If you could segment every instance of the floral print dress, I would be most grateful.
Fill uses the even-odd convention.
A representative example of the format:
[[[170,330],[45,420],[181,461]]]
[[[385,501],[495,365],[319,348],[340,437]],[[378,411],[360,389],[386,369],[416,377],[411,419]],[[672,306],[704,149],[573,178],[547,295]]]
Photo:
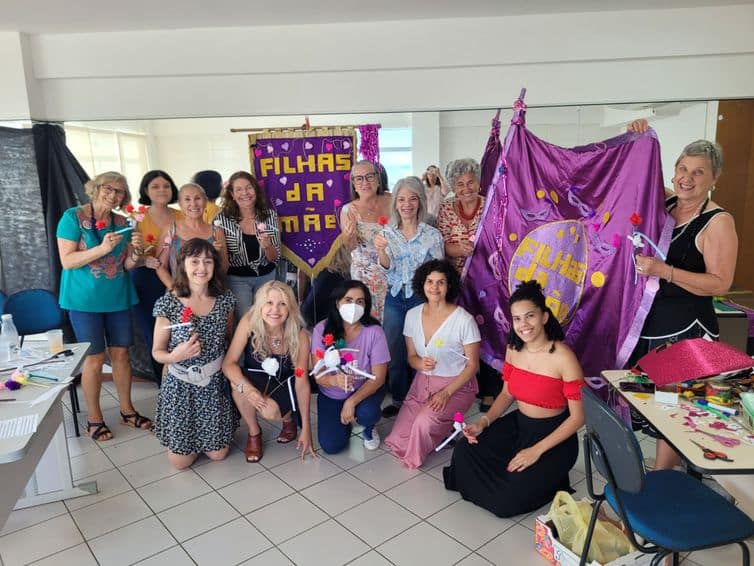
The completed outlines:
[[[382,321],[385,299],[387,291],[387,280],[385,272],[379,265],[378,254],[373,240],[384,228],[377,223],[365,222],[355,206],[356,220],[357,246],[351,253],[351,277],[364,283],[370,291],[372,300],[372,314],[378,321]]]

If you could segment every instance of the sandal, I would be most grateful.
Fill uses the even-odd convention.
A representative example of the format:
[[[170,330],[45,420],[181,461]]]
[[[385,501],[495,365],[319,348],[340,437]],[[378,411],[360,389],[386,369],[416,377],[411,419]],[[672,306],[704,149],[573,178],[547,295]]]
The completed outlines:
[[[244,450],[247,462],[254,463],[258,462],[262,459],[263,452],[262,431],[255,435],[248,435],[245,450]]]
[[[292,418],[289,420],[283,420],[282,424],[282,428],[280,433],[277,439],[277,442],[283,444],[288,443],[296,439],[298,430],[296,421]]]
[[[110,440],[113,438],[112,432],[104,422],[93,422],[87,421],[87,432],[90,438],[95,441],[102,442]],[[108,438],[101,438],[102,436],[108,434],[111,436]],[[90,432],[92,428],[95,428],[94,432]]]
[[[135,411],[131,414],[125,414],[120,412],[123,424],[127,426],[144,430],[150,430],[152,427],[152,421],[148,418],[141,415]]]

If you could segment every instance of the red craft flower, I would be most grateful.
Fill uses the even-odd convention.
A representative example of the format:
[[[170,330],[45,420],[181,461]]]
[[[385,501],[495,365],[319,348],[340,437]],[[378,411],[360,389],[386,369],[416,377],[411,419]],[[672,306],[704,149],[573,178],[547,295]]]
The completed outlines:
[[[145,238],[146,242],[151,244],[154,243],[155,239],[155,236],[152,234],[147,234]]]
[[[95,222],[95,227],[97,230],[101,230],[105,228],[107,224],[106,222],[102,220],[99,220]]]
[[[144,205],[140,205],[138,209],[138,212],[143,213],[147,212],[147,207]]]
[[[296,367],[294,371],[296,378],[300,378],[303,377],[304,373],[304,369],[299,367]]]
[[[329,347],[330,346],[334,343],[334,337],[332,334],[328,333],[329,334],[324,335],[323,340],[324,345]]]
[[[635,212],[631,215],[630,219],[630,223],[636,227],[638,227],[642,222],[642,218]]]
[[[193,315],[192,309],[190,307],[186,307],[183,311],[181,315],[181,321],[182,323],[186,323],[191,322]]]
[[[315,351],[315,355],[317,359],[322,359],[324,356],[324,352],[320,349],[316,349]]]
[[[126,212],[130,214],[134,212],[134,206],[130,203],[126,205],[125,210]]]
[[[388,224],[388,219],[387,217],[383,215],[378,218],[378,223],[380,226],[384,226]]]

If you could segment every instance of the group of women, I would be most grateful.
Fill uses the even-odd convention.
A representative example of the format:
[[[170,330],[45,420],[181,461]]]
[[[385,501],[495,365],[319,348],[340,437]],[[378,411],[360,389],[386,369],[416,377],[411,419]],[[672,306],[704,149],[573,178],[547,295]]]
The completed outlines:
[[[502,517],[535,510],[569,485],[568,474],[578,455],[576,432],[583,423],[580,395],[584,375],[574,354],[564,342],[564,331],[546,304],[541,286],[532,280],[519,286],[509,299],[512,328],[501,374],[479,368],[480,333],[474,318],[455,302],[461,288],[461,270],[471,252],[484,205],[479,186],[480,166],[469,158],[450,163],[445,180],[434,165],[423,176],[400,179],[388,194],[373,163],[358,161],[351,170],[352,198],[339,217],[346,260],[350,254],[350,278],[341,275],[328,298],[323,317],[308,333],[292,288],[275,280],[275,265],[281,254],[278,222],[257,179],[245,171],[234,173],[223,190],[221,207],[212,223],[205,217],[208,200],[203,188],[193,182],[178,188],[165,171],[147,172],[138,191],[142,208],[132,208],[126,179],[118,173],[100,174],[86,186],[92,202],[66,211],[56,235],[64,268],[59,301],[68,312],[78,340],[92,343],[81,379],[89,410],[88,431],[93,440],[113,438],[99,406],[100,375],[108,348],[124,425],[154,429],[175,467],[186,468],[202,453],[214,460],[226,457],[241,417],[247,423],[246,459],[258,463],[265,449],[259,418],[282,422],[278,443],[297,442],[302,457],[315,456],[310,411],[312,384],[317,384],[317,440],[324,453],[337,453],[349,445],[353,424],[361,425],[364,448],[374,450],[382,443],[376,426],[381,417],[397,415],[384,444],[406,467],[417,468],[453,429],[454,416],[467,413],[480,392],[484,411],[476,422],[466,422],[444,475],[446,488]],[[720,172],[720,150],[708,142],[694,142],[679,157],[669,209],[678,222],[667,264],[653,257],[637,256],[638,273],[664,280],[646,327],[667,322],[658,312],[679,300],[705,309],[709,297],[730,285],[736,244],[733,220],[705,196]],[[129,312],[132,308],[145,337],[150,337],[155,366],[163,375],[154,422],[138,413],[131,404],[128,350],[132,340]],[[692,325],[714,334],[713,322],[699,315]],[[641,347],[657,337],[647,332]],[[382,407],[388,388],[393,402]],[[116,209],[136,218],[132,225]],[[639,131],[647,125],[636,123],[629,128]],[[180,211],[167,206],[177,201]]]

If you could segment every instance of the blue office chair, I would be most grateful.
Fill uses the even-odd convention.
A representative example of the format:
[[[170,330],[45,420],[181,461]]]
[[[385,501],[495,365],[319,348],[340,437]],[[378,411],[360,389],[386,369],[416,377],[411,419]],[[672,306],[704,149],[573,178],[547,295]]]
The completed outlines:
[[[9,296],[5,301],[4,313],[13,315],[13,320],[20,336],[22,345],[25,336],[44,332],[62,327],[64,320],[63,313],[59,306],[57,297],[51,292],[45,289],[30,289],[17,292]]]
[[[57,295],[45,289],[29,289],[14,293],[6,299],[3,312],[13,314],[13,320],[23,344],[25,336],[45,332],[49,330],[61,328],[64,324],[64,314],[59,306]],[[79,405],[75,387],[78,380],[74,380],[69,388],[72,409],[74,413],[74,427],[76,436],[80,435],[79,427],[75,415],[79,410]]]
[[[652,566],[660,565],[665,557],[672,554],[673,564],[677,566],[680,553],[737,543],[742,548],[744,566],[749,566],[749,550],[744,540],[754,535],[754,523],[749,517],[720,495],[687,474],[679,471],[669,470],[646,472],[642,453],[635,435],[619,417],[588,388],[583,388],[582,395],[586,426],[584,449],[588,495],[595,501],[579,566],[585,565],[600,505],[605,501],[617,512],[626,527],[629,540],[642,553],[656,553],[651,562]],[[591,462],[608,482],[601,494],[595,494]],[[645,540],[644,544],[637,543],[636,534]]]

